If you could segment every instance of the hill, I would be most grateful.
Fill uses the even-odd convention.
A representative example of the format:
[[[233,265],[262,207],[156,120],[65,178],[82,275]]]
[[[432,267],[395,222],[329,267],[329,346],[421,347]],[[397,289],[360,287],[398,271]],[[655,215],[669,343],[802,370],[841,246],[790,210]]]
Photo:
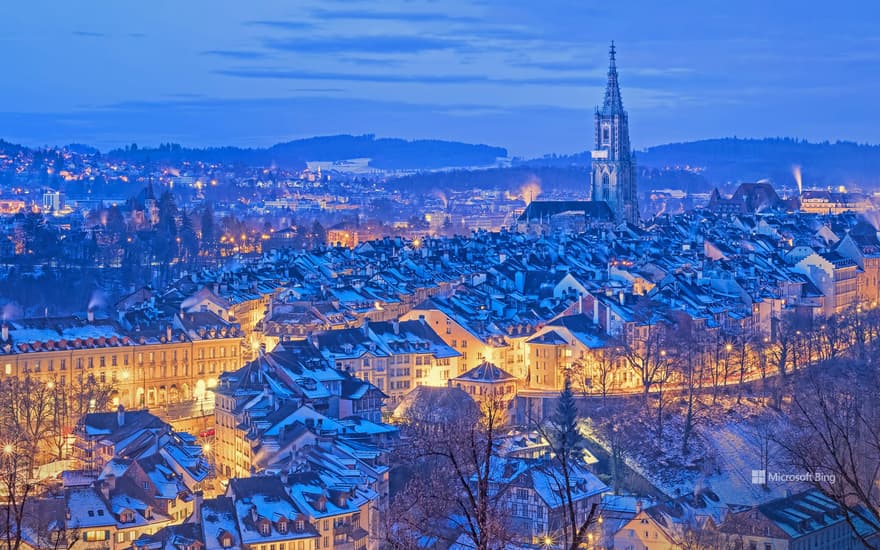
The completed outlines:
[[[793,187],[797,185],[796,171],[800,170],[805,187],[822,187],[844,185],[871,189],[880,188],[880,146],[838,141],[815,143],[788,138],[753,139],[723,138],[682,143],[676,143],[652,147],[638,153],[638,163],[644,167],[689,169],[698,171],[712,184],[734,183],[768,178],[778,186],[787,185]]]
[[[357,158],[370,158],[370,167],[386,170],[428,170],[453,167],[465,167],[495,165],[498,159],[508,156],[505,148],[438,140],[407,140],[392,138],[377,138],[373,135],[352,136],[348,135],[338,135],[309,138],[280,143],[267,148],[245,148],[233,147],[189,148],[176,144],[163,144],[155,148],[140,148],[135,145],[107,152],[108,157],[131,161],[176,162],[182,161],[229,162],[261,166],[274,165],[291,169],[302,169],[307,161],[338,161]]]

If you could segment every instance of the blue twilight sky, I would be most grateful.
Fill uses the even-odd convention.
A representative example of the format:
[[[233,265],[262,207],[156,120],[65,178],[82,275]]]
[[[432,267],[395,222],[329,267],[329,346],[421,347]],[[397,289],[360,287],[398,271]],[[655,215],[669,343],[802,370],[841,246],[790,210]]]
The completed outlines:
[[[506,146],[514,156],[576,152],[590,147],[592,108],[602,100],[609,40],[616,40],[623,98],[630,115],[632,140],[637,148],[666,142],[725,136],[792,136],[818,140],[880,141],[880,1],[842,0],[833,3],[808,0],[475,0],[147,0],[9,0],[0,12],[0,138],[33,145],[81,142],[105,148],[131,142],[148,145],[171,141],[189,145],[266,145],[293,138],[342,133],[372,133],[383,136],[450,139]]]

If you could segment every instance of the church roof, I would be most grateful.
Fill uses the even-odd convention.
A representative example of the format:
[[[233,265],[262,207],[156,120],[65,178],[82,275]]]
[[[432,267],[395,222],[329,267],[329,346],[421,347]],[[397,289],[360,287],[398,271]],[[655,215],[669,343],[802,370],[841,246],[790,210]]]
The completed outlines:
[[[613,214],[607,203],[603,201],[532,201],[518,219],[522,221],[538,220],[568,212],[581,213],[588,217],[601,220],[613,220]]]

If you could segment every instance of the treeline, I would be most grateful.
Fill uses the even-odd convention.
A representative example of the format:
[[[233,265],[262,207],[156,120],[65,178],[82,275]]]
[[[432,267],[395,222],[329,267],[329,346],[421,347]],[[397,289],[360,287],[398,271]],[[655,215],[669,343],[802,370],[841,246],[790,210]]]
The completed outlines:
[[[188,161],[238,163],[255,166],[266,166],[273,165],[289,169],[303,169],[308,161],[337,161],[356,158],[371,158],[370,166],[382,169],[431,169],[495,164],[497,158],[506,156],[508,152],[504,148],[437,140],[409,140],[386,138],[377,138],[373,135],[337,135],[296,140],[277,144],[267,148],[214,147],[202,148],[190,148],[170,143],[153,148],[143,148],[134,144],[107,152],[110,158],[139,162],[177,162]]]

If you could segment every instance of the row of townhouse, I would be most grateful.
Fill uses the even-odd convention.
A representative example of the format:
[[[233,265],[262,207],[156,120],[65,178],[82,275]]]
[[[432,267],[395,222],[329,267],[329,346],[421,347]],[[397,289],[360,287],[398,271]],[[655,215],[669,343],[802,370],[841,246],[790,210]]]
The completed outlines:
[[[220,373],[240,366],[243,334],[237,325],[229,323],[211,312],[178,313],[161,322],[130,325],[107,318],[98,318],[90,311],[87,316],[28,318],[3,322],[0,333],[0,377],[32,378],[60,388],[93,383],[112,386],[114,391],[112,405],[123,405],[127,407],[156,407],[183,402],[203,400],[208,397],[207,390],[215,385]]]

